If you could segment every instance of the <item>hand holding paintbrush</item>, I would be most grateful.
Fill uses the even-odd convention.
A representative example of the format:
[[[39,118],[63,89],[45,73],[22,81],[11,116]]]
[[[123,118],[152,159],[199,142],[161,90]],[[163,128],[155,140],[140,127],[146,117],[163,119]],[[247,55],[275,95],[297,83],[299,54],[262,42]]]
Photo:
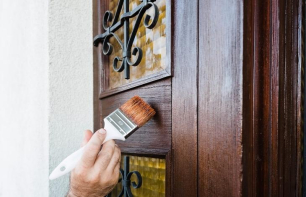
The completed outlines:
[[[82,145],[87,147],[84,148],[84,153],[74,169],[72,170],[70,180],[70,188],[67,197],[73,197],[106,196],[113,188],[118,182],[120,165],[121,153],[119,147],[115,144],[114,140],[110,140],[103,144],[102,148],[101,150],[101,145],[104,141],[107,134],[106,130],[101,129],[94,133],[94,134],[90,131],[86,131]]]
[[[135,96],[129,100],[118,109],[113,112],[108,116],[104,119],[105,127],[104,127],[107,132],[106,136],[101,145],[111,139],[116,139],[124,141],[124,140],[153,117],[155,114],[155,110],[138,96]],[[52,180],[61,176],[69,172],[74,169],[77,164],[80,160],[86,148],[85,146],[69,156],[59,164],[51,174],[49,178]]]

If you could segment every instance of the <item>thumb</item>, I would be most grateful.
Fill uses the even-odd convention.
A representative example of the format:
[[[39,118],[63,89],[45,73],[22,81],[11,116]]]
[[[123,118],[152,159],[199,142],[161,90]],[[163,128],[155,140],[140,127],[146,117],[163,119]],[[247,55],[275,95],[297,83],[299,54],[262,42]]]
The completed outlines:
[[[91,138],[93,134],[92,131],[88,130],[87,129],[84,133],[84,137],[82,142],[81,147],[85,146]]]

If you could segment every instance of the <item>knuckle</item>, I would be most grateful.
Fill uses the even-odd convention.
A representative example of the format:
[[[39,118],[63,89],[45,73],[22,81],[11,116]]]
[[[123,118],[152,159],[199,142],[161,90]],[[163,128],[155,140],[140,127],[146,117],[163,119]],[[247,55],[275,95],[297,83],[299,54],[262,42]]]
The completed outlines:
[[[120,158],[121,154],[121,151],[118,147],[117,149],[117,153],[119,156]]]
[[[114,179],[117,180],[119,179],[119,174],[120,176],[119,169],[118,167],[117,170],[114,171]]]
[[[118,149],[118,151],[116,151],[114,155],[114,159],[119,162],[121,161],[121,153]]]
[[[112,185],[110,179],[107,177],[105,177],[101,182],[102,185],[107,186],[111,186]]]
[[[115,173],[113,177],[113,180],[112,181],[115,186],[118,182],[119,178],[119,173]]]
[[[114,154],[114,160],[119,162],[120,160],[120,154],[118,153],[116,154]]]
[[[92,144],[88,144],[86,148],[86,149],[88,152],[92,152],[95,148],[96,147]]]
[[[106,185],[112,185],[113,183],[113,172],[109,171],[105,171],[104,174],[103,178],[105,179],[103,179]]]
[[[98,132],[97,133],[97,137],[101,143],[104,141],[105,137],[106,136]]]
[[[91,180],[91,183],[96,184],[100,182],[100,177],[99,173],[97,173],[91,178],[90,182]]]
[[[88,144],[88,146],[86,148],[88,152],[96,152],[96,150],[100,148],[100,145],[99,144],[91,143],[93,144]]]
[[[111,156],[114,154],[115,149],[115,145],[112,143],[107,143],[110,141],[107,142],[103,145],[102,150],[104,153],[111,153],[110,157]]]
[[[86,177],[87,173],[85,169],[83,168],[78,168],[74,170],[74,176],[75,176],[80,179],[84,179]]]
[[[102,156],[104,161],[109,161],[111,159],[112,155],[111,153],[107,152],[108,153],[104,153]]]
[[[121,150],[122,149],[118,148],[119,155],[121,155]]]
[[[107,141],[104,145],[105,147],[110,148],[114,148],[115,144],[114,140],[111,140]]]

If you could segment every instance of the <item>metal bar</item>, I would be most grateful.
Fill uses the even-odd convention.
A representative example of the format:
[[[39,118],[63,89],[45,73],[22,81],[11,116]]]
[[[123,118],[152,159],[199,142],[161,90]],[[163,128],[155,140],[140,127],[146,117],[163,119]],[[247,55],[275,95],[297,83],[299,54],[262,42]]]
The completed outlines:
[[[122,51],[126,52],[124,56],[124,60],[125,75],[125,79],[129,79],[130,73],[130,68],[127,62],[127,58],[131,58],[130,57],[127,46],[129,39],[129,18],[126,18],[124,21],[124,50]],[[124,13],[130,12],[129,11],[129,0],[125,0],[124,5]]]
[[[97,47],[100,43],[104,43],[102,48],[105,55],[110,55],[113,50],[111,43],[109,43],[110,38],[114,36],[122,48],[123,53],[121,57],[115,57],[113,64],[113,68],[116,72],[120,72],[125,71],[125,79],[130,79],[130,66],[137,66],[141,62],[142,56],[142,51],[139,47],[135,47],[132,51],[132,45],[139,27],[142,18],[146,11],[147,11],[152,5],[155,11],[154,17],[150,25],[148,21],[151,21],[151,16],[146,15],[144,22],[145,27],[151,29],[156,25],[158,19],[159,13],[157,6],[153,3],[157,0],[142,0],[140,4],[135,8],[131,11],[129,11],[129,0],[120,0],[116,11],[114,19],[112,19],[113,15],[111,11],[106,11],[103,20],[103,27],[105,30],[105,32],[94,37],[93,45]],[[129,19],[138,15],[136,22],[132,30],[132,34],[130,36],[129,27]],[[123,44],[115,32],[123,26],[124,30],[124,39]],[[131,57],[132,55],[137,57],[136,61],[132,62]],[[119,16],[123,5],[123,11],[124,11],[119,20]],[[113,20],[112,24],[109,28],[107,24],[112,21]],[[122,62],[118,68],[118,61]]]

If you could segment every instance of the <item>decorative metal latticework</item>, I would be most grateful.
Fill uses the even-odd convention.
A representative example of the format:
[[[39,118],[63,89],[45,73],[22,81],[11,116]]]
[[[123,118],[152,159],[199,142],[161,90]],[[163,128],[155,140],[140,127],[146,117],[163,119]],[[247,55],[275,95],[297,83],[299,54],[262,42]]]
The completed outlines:
[[[129,169],[130,165],[129,158],[130,157],[126,156],[124,158],[124,170],[120,169],[121,177],[123,177],[118,180],[122,183],[122,189],[118,197],[123,197],[121,196],[128,197],[133,197],[133,195],[131,191],[131,185],[136,189],[141,187],[142,185],[142,178],[141,174],[137,171],[134,171],[130,172]],[[137,178],[137,182],[139,183],[131,182],[131,178],[133,174],[135,174]],[[107,195],[107,197],[111,197],[112,195],[111,193]]]
[[[116,56],[113,61],[113,68],[116,72],[120,72],[125,71],[125,79],[130,79],[130,66],[137,66],[141,61],[143,53],[141,48],[135,47],[132,51],[132,46],[137,32],[142,19],[144,15],[149,8],[153,7],[154,11],[154,16],[146,15],[144,19],[144,27],[151,29],[156,25],[159,17],[159,12],[158,7],[153,3],[157,0],[140,0],[141,4],[131,11],[129,11],[129,0],[119,0],[116,12],[114,17],[111,11],[106,11],[103,18],[103,23],[102,25],[105,31],[104,33],[99,35],[95,36],[94,41],[94,46],[98,46],[102,42],[102,50],[104,55],[109,55],[113,52],[113,47],[110,42],[110,38],[114,37],[119,44],[122,49],[123,53],[121,57]],[[124,41],[122,42],[118,36],[114,33],[123,26],[124,30]],[[133,27],[131,34],[130,35],[129,28],[129,19],[138,16]],[[132,55],[136,57],[135,61],[132,61]],[[123,7],[123,13],[120,17],[120,13]],[[113,23],[109,27],[108,23]],[[122,63],[118,66],[118,61]]]

